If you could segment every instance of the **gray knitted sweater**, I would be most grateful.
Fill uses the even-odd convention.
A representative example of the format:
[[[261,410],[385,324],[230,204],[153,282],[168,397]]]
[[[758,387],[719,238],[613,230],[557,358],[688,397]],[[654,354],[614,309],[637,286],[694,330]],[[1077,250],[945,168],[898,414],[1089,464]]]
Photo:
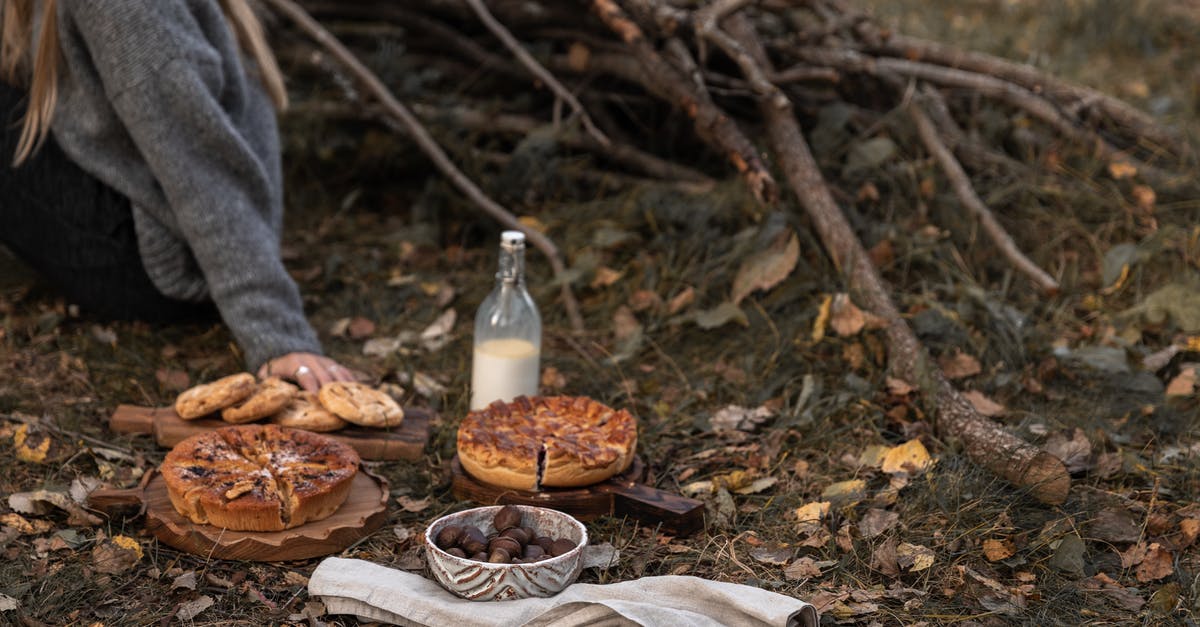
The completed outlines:
[[[256,77],[247,76],[239,46],[216,0],[60,0],[59,29],[64,66],[52,131],[61,148],[83,169],[131,199],[140,253],[147,273],[161,292],[174,298],[195,301],[212,299],[238,342],[252,371],[265,360],[293,351],[320,352],[317,336],[304,317],[299,291],[281,262],[282,182],[276,121],[270,101]]]

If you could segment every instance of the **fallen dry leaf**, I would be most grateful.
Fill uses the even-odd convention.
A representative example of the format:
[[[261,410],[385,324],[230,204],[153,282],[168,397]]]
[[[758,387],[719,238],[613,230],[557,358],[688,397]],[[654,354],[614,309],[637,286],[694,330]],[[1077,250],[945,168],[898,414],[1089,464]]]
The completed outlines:
[[[1183,547],[1190,546],[1200,534],[1200,520],[1193,518],[1184,518],[1179,523],[1180,530],[1183,537]]]
[[[901,568],[910,572],[918,572],[927,569],[933,565],[935,561],[935,555],[933,551],[927,547],[919,545],[903,542],[896,547],[896,555],[897,563]]]
[[[829,323],[831,312],[833,296],[829,295],[825,295],[818,309],[818,313],[814,321],[811,334],[811,338],[814,343],[820,342],[824,337]]]
[[[456,322],[457,316],[456,310],[448,307],[438,318],[421,332],[419,338],[423,348],[429,352],[435,352],[447,344],[451,338],[451,332]]]
[[[46,459],[53,440],[47,435],[36,431],[31,434],[28,424],[21,424],[15,430],[13,436],[13,448],[17,458],[23,462],[43,463]]]
[[[1135,572],[1136,579],[1140,582],[1145,583],[1162,579],[1174,573],[1173,556],[1169,551],[1157,543],[1152,543],[1148,548],[1145,556],[1138,566]]]
[[[178,369],[160,368],[155,371],[155,377],[160,386],[165,390],[170,391],[177,392],[185,390],[190,387],[190,378],[187,372]]]
[[[716,411],[710,419],[710,423],[715,432],[725,432],[738,430],[743,431],[752,431],[761,425],[775,413],[764,405],[756,408],[750,408],[737,405],[728,405]]]
[[[892,448],[884,455],[881,465],[881,470],[886,473],[906,473],[910,475],[917,475],[924,471],[932,465],[933,461],[922,442],[918,439],[912,439],[898,446]]]
[[[808,557],[801,557],[784,568],[784,575],[787,580],[796,580],[821,576],[821,571],[812,558]]]
[[[810,502],[795,509],[794,514],[798,523],[804,524],[811,523],[819,523],[828,513],[832,503],[825,501],[819,501],[817,502]]]
[[[1149,212],[1153,210],[1156,202],[1156,193],[1151,187],[1144,185],[1134,185],[1131,189],[1131,195],[1137,207],[1144,212]]]
[[[605,266],[600,266],[595,271],[595,275],[590,285],[592,289],[603,287],[607,287],[612,285],[618,281],[624,273]]]
[[[43,534],[53,530],[55,526],[53,522],[47,520],[37,519],[30,520],[17,513],[0,514],[0,524],[15,530],[20,534],[27,535]]]
[[[1137,542],[1141,536],[1141,529],[1133,514],[1126,508],[1120,506],[1107,508],[1098,512],[1088,525],[1088,532],[1091,537],[1106,542],[1120,544]]]
[[[663,300],[657,293],[651,290],[643,289],[634,291],[628,300],[628,306],[635,312],[660,309],[663,305]]]
[[[820,498],[830,501],[842,501],[843,503],[857,501],[865,497],[866,493],[866,482],[861,479],[854,479],[834,483],[824,489]]]
[[[556,390],[561,390],[567,386],[567,377],[554,366],[548,366],[541,372],[540,383],[541,387]]]
[[[985,556],[988,561],[994,562],[1006,559],[1015,554],[1016,550],[1013,542],[1009,539],[992,539],[990,538],[983,541],[982,548]]]
[[[940,367],[948,379],[955,380],[970,377],[981,373],[982,369],[978,360],[971,355],[960,351],[956,351],[951,355],[943,355],[938,361]]]
[[[1108,164],[1108,170],[1113,179],[1120,180],[1132,177],[1136,175],[1138,171],[1136,166],[1126,162],[1115,161]]]
[[[833,298],[829,325],[839,336],[846,337],[855,335],[862,331],[866,323],[866,317],[863,311],[852,302],[848,294],[838,293]]]
[[[619,343],[624,342],[641,333],[643,329],[642,325],[629,307],[625,305],[620,305],[613,314],[613,319],[614,339]]]
[[[66,493],[46,490],[36,490],[38,491],[15,493],[9,496],[8,501],[9,507],[17,512],[26,514],[43,515],[50,513],[53,507],[66,511],[69,515],[68,524],[74,526],[81,526],[100,525],[103,521],[85,510]]]
[[[871,539],[885,532],[893,527],[898,521],[900,517],[899,513],[878,508],[870,508],[860,521],[858,525],[858,529],[861,536],[865,539]]]
[[[1079,472],[1090,467],[1091,461],[1092,445],[1083,430],[1078,428],[1068,431],[1056,431],[1049,436],[1043,447],[1048,452],[1056,456],[1066,465],[1068,472]]]
[[[733,490],[735,494],[743,495],[754,494],[761,492],[775,485],[779,480],[775,477],[761,477],[754,480],[748,484]]]
[[[348,322],[346,331],[351,339],[360,340],[369,337],[375,333],[376,325],[373,321],[364,317],[358,316],[353,318]]]
[[[731,300],[734,305],[738,304],[747,296],[757,290],[769,290],[787,277],[795,267],[799,258],[799,245],[797,235],[789,228],[767,248],[752,254],[743,261],[733,281]]]
[[[136,566],[143,556],[142,549],[136,540],[127,536],[120,535],[99,541],[92,550],[93,567],[99,572],[109,574],[121,574]]]
[[[1118,552],[1121,559],[1121,565],[1123,569],[1128,569],[1138,565],[1144,560],[1148,552],[1148,547],[1144,542],[1140,542],[1131,546],[1123,552]]]
[[[214,601],[210,595],[203,595],[195,599],[181,603],[174,616],[184,623],[191,621],[198,615],[213,605]]]
[[[898,576],[900,573],[900,567],[898,563],[897,546],[897,540],[893,537],[888,537],[873,549],[869,565],[885,575],[892,576]]]
[[[695,290],[692,286],[687,286],[671,299],[668,306],[668,314],[673,315],[681,311],[692,304],[695,300]]]
[[[758,562],[774,565],[786,565],[795,553],[795,548],[785,544],[772,542],[764,545],[754,548],[749,551],[749,555]]]
[[[914,386],[906,381],[905,380],[890,376],[886,378],[886,385],[890,394],[897,396],[905,396],[911,393],[915,390]]]
[[[988,417],[995,417],[1003,415],[1007,410],[1004,406],[992,400],[977,390],[970,390],[962,393],[962,396],[982,415]]]
[[[432,497],[428,497],[421,499],[414,499],[406,495],[397,497],[397,501],[405,511],[416,513],[423,511],[429,507],[432,502]]]

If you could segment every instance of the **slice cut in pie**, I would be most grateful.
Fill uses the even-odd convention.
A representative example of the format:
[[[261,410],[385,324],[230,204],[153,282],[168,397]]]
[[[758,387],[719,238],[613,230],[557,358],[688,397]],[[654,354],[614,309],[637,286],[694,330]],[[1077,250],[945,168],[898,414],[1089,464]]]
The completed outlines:
[[[485,408],[470,412],[461,423],[457,438],[459,460],[465,470],[476,479],[500,487],[529,490],[538,490],[544,487],[577,487],[595,484],[625,471],[635,458],[637,437],[637,421],[627,410],[616,410],[587,397],[560,396],[527,398],[522,396],[508,402],[497,401]]]
[[[279,531],[331,516],[346,499],[360,463],[359,455],[349,446],[317,433],[268,425],[251,424],[227,427],[194,435],[177,444],[167,455],[160,469],[166,483],[170,499],[177,512],[193,522],[242,531]]]

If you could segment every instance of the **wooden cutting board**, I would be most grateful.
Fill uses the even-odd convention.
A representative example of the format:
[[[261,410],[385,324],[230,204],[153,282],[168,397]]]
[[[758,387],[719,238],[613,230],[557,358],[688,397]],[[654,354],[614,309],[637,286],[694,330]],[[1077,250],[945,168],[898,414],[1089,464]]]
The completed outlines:
[[[661,526],[665,531],[676,535],[685,536],[704,527],[704,503],[643,484],[647,469],[639,457],[626,472],[600,483],[580,488],[549,488],[539,491],[527,491],[495,486],[479,481],[465,471],[455,455],[451,464],[453,493],[457,497],[486,505],[505,504],[518,504],[545,507],[565,512],[582,521],[590,521],[605,515],[628,516],[649,525]]]
[[[353,447],[364,460],[416,460],[421,458],[429,438],[431,412],[418,408],[405,408],[405,417],[400,426],[393,429],[377,429],[350,425],[340,430],[324,434]],[[178,416],[172,407],[152,408],[130,405],[119,405],[109,419],[109,426],[115,433],[152,434],[158,445],[169,448],[191,435],[230,425],[217,418],[204,418],[193,420],[184,420]]]
[[[147,529],[162,542],[175,548],[198,555],[231,560],[276,561],[305,559],[337,553],[380,528],[387,518],[388,485],[385,479],[361,469],[353,481],[347,501],[331,517],[279,532],[254,532],[232,531],[209,525],[196,524],[178,514],[169,500],[165,481],[157,471],[150,471],[137,489],[97,489],[88,496],[89,507],[111,514],[131,506],[144,510]]]

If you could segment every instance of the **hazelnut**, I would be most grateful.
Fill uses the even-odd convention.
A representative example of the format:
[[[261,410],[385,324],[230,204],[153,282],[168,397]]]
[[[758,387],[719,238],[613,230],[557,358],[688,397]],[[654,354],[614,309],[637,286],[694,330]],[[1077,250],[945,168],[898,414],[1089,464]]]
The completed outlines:
[[[528,526],[524,526],[520,528],[527,534],[528,540],[524,543],[532,542],[537,536],[533,528]]]
[[[450,525],[441,529],[436,535],[435,543],[437,547],[445,550],[457,544],[462,536],[463,532],[463,528],[457,525]]]
[[[445,550],[447,553],[456,557],[463,558],[467,557],[465,552],[461,548],[457,547],[451,547]]]
[[[473,554],[470,558],[475,561],[483,562],[487,562],[489,557],[487,553],[481,551]]]
[[[521,554],[521,545],[515,540],[511,538],[502,536],[494,538],[488,543],[488,551],[494,551],[498,549],[503,549],[511,556]]]
[[[541,547],[546,554],[550,553],[554,540],[547,536],[538,536],[534,541],[534,543]]]
[[[519,527],[522,517],[520,509],[513,505],[506,505],[496,512],[493,522],[495,530],[502,531],[512,527]]]
[[[523,546],[528,544],[531,540],[531,536],[527,534],[524,528],[516,527],[512,527],[500,533],[500,537],[506,537],[514,539]]]
[[[523,552],[523,557],[528,559],[540,557],[545,555],[545,551],[537,544],[530,544],[525,546]]]
[[[507,549],[500,547],[493,548],[487,560],[490,563],[508,563],[512,559],[512,555]]]
[[[561,539],[554,540],[549,553],[555,557],[562,555],[576,548],[576,543],[568,539],[563,538]]]

